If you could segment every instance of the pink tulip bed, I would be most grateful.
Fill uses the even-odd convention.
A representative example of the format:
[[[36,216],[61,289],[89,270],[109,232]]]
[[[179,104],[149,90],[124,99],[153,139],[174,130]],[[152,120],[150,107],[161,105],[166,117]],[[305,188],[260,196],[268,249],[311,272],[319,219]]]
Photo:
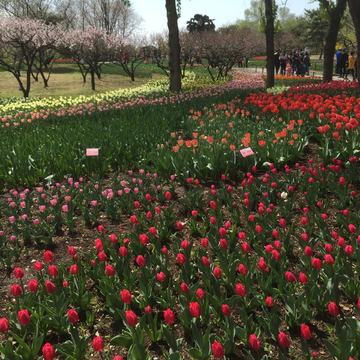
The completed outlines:
[[[161,144],[153,144],[152,165],[142,164],[130,170],[94,172],[81,176],[67,176],[30,186],[4,187],[0,203],[0,254],[2,279],[0,305],[0,354],[2,358],[18,360],[89,359],[125,360],[238,359],[300,359],[347,360],[360,358],[360,288],[358,276],[360,269],[359,140],[360,97],[355,83],[343,88],[340,83],[322,85],[294,86],[289,92],[275,95],[255,91],[226,103],[214,103],[187,110],[180,127],[169,126]],[[2,128],[15,139],[17,130],[36,125],[27,124]],[[254,153],[244,158],[239,151],[250,147]],[[145,111],[145,104],[134,104],[134,111]]]

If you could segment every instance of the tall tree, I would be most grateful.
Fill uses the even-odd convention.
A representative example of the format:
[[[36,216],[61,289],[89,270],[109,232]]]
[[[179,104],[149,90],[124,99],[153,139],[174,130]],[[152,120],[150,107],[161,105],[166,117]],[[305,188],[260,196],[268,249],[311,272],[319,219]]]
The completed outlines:
[[[47,23],[51,23],[55,24],[61,22],[67,23],[73,15],[69,13],[69,9],[71,6],[71,0],[58,0],[60,1],[52,0],[0,0],[0,12],[12,17],[36,19],[43,20]]]
[[[323,81],[332,81],[334,62],[334,57],[336,44],[341,21],[346,7],[346,0],[327,0],[318,0],[321,7],[323,7],[328,15],[329,19],[329,30],[326,37],[324,51],[324,60]]]
[[[357,77],[359,83],[360,81],[360,20],[359,16],[360,12],[360,2],[357,0],[348,0],[348,3],[351,15],[353,20],[357,42]]]
[[[274,44],[274,15],[273,0],[265,0],[265,7],[266,29],[266,43],[267,65],[267,88],[271,88],[274,87],[274,68],[275,64],[274,51],[275,53]]]
[[[169,32],[169,54],[170,76],[170,92],[179,92],[181,89],[181,79],[180,56],[180,51],[179,32],[178,25],[177,21],[178,17],[176,5],[176,0],[166,0],[167,21]]]
[[[84,29],[87,24],[104,30],[108,33],[120,34],[124,37],[129,37],[135,30],[139,29],[143,20],[135,11],[131,6],[131,3],[127,0],[97,0],[93,1],[85,0],[77,0],[77,7],[79,10],[79,22],[80,28]]]
[[[36,58],[48,50],[56,48],[59,41],[63,36],[62,30],[60,26],[46,25],[44,21],[33,19],[25,19],[4,17],[0,19],[0,69],[11,72],[14,75],[25,98],[29,96],[31,84],[31,76]]]
[[[313,49],[320,49],[320,59],[322,58],[325,42],[326,36],[329,31],[329,23],[327,14],[323,8],[319,8],[317,9],[309,10],[305,9],[305,22],[303,28],[302,38],[303,38],[307,46]]]
[[[62,39],[58,50],[68,52],[80,69],[84,82],[86,82],[86,77],[88,73],[90,73],[92,90],[95,90],[95,76],[96,74],[99,80],[101,76],[101,69],[105,62],[113,62],[116,56],[116,51],[121,40],[113,34],[106,34],[106,31],[89,26],[84,30],[77,30],[67,33]]]

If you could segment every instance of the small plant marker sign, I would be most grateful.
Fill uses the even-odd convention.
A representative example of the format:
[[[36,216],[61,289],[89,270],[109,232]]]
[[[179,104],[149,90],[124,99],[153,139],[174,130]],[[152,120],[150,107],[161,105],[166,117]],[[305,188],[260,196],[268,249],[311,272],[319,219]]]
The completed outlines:
[[[240,150],[241,155],[244,157],[246,157],[254,154],[254,153],[250,147],[243,149]]]
[[[99,149],[97,148],[87,148],[86,151],[86,156],[98,156],[99,154]]]

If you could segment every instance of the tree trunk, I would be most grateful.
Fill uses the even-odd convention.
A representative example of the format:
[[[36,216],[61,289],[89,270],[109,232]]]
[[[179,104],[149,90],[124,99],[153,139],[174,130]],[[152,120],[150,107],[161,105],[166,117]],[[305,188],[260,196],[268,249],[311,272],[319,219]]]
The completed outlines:
[[[322,58],[323,52],[322,48],[320,51],[319,60],[323,59]]]
[[[359,0],[347,0],[351,15],[353,20],[357,42],[357,77],[359,84],[360,82],[360,20],[359,16],[360,12],[360,4]]]
[[[26,82],[26,88],[23,87],[23,92],[24,98],[28,98],[30,90],[31,84],[31,64],[29,67],[29,63],[27,63],[28,69],[27,67]]]
[[[95,91],[95,71],[93,70],[91,70],[91,82],[92,90]]]
[[[266,85],[268,89],[274,87],[274,68],[275,64],[274,53],[275,52],[274,45],[274,17],[273,13],[272,0],[265,0],[265,6],[266,28],[265,27],[266,35],[266,43],[267,65],[267,81]]]
[[[321,0],[325,8],[328,12],[330,17],[330,22],[329,31],[326,37],[324,51],[324,60],[323,81],[330,81],[332,80],[334,64],[334,57],[338,34],[341,20],[343,16],[346,6],[346,0],[337,0],[336,7],[332,10],[327,8],[326,5],[329,6],[328,0]]]
[[[169,55],[170,77],[170,92],[180,92],[181,88],[181,79],[180,56],[180,52],[179,33],[177,21],[176,0],[166,0],[167,20],[168,27],[169,31]]]

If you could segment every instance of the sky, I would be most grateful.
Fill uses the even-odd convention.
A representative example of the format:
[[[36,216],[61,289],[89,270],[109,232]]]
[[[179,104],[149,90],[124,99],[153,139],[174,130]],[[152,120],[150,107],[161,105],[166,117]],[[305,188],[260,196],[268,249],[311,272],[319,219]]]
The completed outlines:
[[[238,19],[244,19],[244,10],[250,7],[250,0],[181,0],[181,16],[178,20],[179,28],[186,28],[186,21],[190,20],[195,14],[208,15],[210,19],[215,19],[214,22],[217,28],[227,24],[234,23]],[[149,33],[161,32],[162,30],[167,29],[167,24],[165,4],[165,0],[131,0],[132,6],[135,10],[144,20],[142,24],[142,29]],[[318,2],[309,3],[309,0],[287,0],[287,6],[293,14],[298,15],[302,15],[305,9],[314,9],[318,7]],[[281,2],[277,1],[278,5]]]

